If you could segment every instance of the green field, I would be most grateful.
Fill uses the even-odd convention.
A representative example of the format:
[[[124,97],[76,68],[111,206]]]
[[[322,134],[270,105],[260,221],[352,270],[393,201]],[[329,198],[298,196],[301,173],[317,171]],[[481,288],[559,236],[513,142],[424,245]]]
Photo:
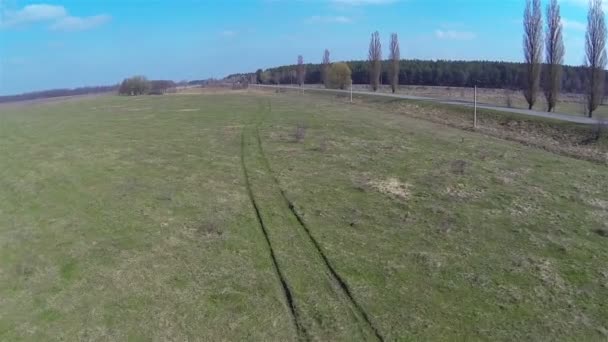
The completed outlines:
[[[173,341],[261,340],[266,341],[311,340],[342,341],[365,340],[565,340],[606,340],[608,336],[608,173],[605,165],[569,158],[527,146],[399,115],[378,107],[350,105],[344,100],[315,94],[232,94],[144,97],[111,97],[15,107],[0,107],[0,341],[96,340]]]

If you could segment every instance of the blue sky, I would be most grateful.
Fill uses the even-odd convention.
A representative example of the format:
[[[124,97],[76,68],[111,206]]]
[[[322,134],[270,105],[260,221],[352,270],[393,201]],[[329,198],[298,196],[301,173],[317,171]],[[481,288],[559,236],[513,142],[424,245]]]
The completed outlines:
[[[399,33],[402,58],[521,61],[522,23],[524,0],[219,0],[212,1],[192,0],[0,0],[0,95],[52,88],[113,84],[130,75],[141,74],[153,79],[190,80],[224,76],[229,73],[251,71],[276,65],[295,63],[298,54],[302,54],[307,62],[320,62],[324,48],[330,49],[332,60],[366,59],[370,33],[376,30],[380,32],[386,52],[390,32]],[[587,0],[561,0],[567,64],[579,65],[583,62],[584,38]]]

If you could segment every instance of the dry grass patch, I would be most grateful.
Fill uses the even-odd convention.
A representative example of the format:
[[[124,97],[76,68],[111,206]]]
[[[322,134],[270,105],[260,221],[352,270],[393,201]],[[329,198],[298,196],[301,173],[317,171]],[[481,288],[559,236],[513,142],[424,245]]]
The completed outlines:
[[[600,209],[604,211],[608,211],[608,201],[600,199],[594,198],[587,201],[589,205],[590,205],[596,208]]]
[[[392,177],[385,180],[373,180],[369,183],[371,187],[384,194],[401,199],[408,199],[411,194],[411,184],[407,183],[404,183],[395,178]]]
[[[600,222],[603,228],[599,228],[593,231],[603,237],[608,237],[608,201],[596,198],[583,200],[592,208],[588,211],[591,218],[592,216],[596,221]]]
[[[460,183],[453,185],[447,185],[445,192],[448,196],[461,200],[467,200],[476,199],[481,197],[484,191],[479,190],[469,189],[465,184]]]

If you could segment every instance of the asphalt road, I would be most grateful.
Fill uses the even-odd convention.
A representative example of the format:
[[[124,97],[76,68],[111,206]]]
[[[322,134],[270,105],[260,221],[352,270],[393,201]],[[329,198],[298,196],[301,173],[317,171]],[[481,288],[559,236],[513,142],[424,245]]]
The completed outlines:
[[[512,108],[478,103],[477,108],[502,112],[520,114],[530,116],[539,117],[581,124],[597,124],[598,120],[591,118],[575,115],[561,114],[522,109]],[[353,95],[379,96],[432,102],[448,105],[473,107],[474,103],[470,101],[450,100],[445,100],[433,98],[407,95],[401,94],[384,93],[361,91],[352,91]],[[302,88],[294,86],[260,85],[249,85],[251,86],[269,88],[277,88],[297,90],[327,92],[350,94],[350,91],[307,87]]]

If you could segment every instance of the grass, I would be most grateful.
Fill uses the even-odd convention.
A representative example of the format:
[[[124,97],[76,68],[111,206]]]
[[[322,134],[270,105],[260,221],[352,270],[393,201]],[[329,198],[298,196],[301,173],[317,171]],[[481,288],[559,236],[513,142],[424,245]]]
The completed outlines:
[[[608,174],[604,165],[566,157],[512,142],[396,114],[380,104],[349,105],[343,99],[313,95],[251,93],[130,98],[114,97],[1,109],[0,126],[1,155],[0,191],[0,340],[277,340],[397,340],[606,340],[608,318],[608,240],[603,233],[608,227]]]
[[[481,109],[478,111],[478,126],[477,131],[487,135],[521,143],[575,158],[588,160],[605,164],[608,163],[608,134],[603,133],[597,134],[598,127],[594,125],[572,123],[551,118],[537,117],[520,114]],[[368,95],[358,95],[353,98],[356,105],[371,110],[380,110],[415,118],[469,131],[473,131],[473,112],[470,107],[435,103],[421,100],[406,100]],[[316,96],[328,98],[346,98],[343,94],[324,93],[315,93]]]

